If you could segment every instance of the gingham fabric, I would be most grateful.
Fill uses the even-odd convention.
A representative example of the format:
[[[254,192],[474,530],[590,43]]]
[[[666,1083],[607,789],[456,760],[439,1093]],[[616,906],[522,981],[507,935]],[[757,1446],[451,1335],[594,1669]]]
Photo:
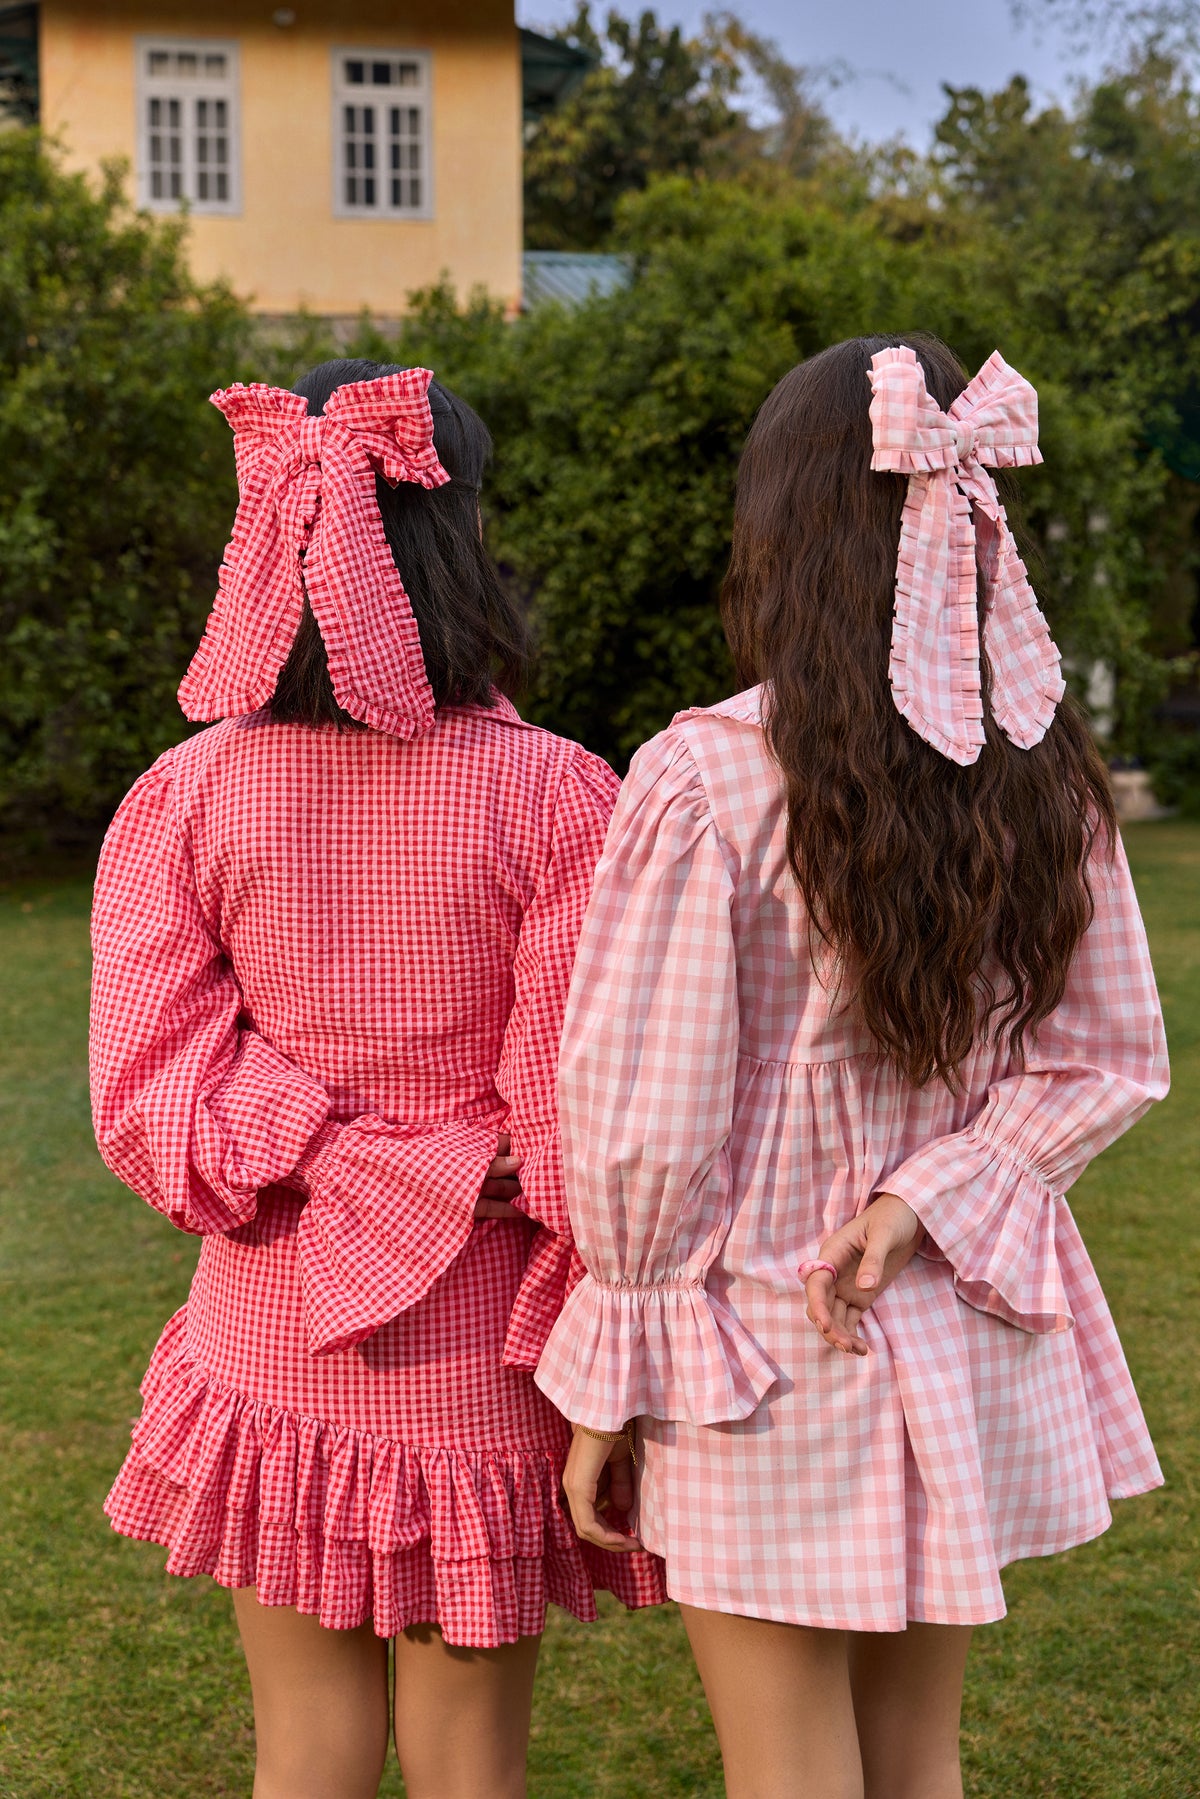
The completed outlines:
[[[1049,1553],[1096,1536],[1110,1522],[1109,1499],[1152,1488],[1161,1478],[1111,1320],[1062,1191],[1088,1161],[1167,1089],[1161,1014],[1123,850],[1092,864],[1097,916],[1023,1074],[995,1042],[981,1042],[963,1070],[964,1091],[909,1087],[880,1055],[828,972],[813,973],[803,901],[787,864],[782,779],[762,733],[759,689],[708,710],[685,714],[638,754],[612,820],[583,931],[564,1027],[559,1094],[570,1213],[588,1276],[570,1295],[538,1367],[538,1384],[572,1420],[605,1430],[638,1415],[645,1451],[640,1503],[641,1539],[665,1558],[670,1594],[699,1607],[831,1628],[898,1630],[909,1620],[975,1624],[1003,1615],[999,1568],[1015,1557]],[[883,1190],[900,1193],[923,1219],[931,1244],[863,1319],[870,1356],[852,1359],[826,1346],[807,1319],[799,1269],[826,1237]]]
[[[309,417],[303,397],[259,383],[234,386],[211,396],[235,432],[240,504],[206,632],[178,692],[184,715],[202,721],[249,714],[269,700],[296,634],[306,591],[324,643],[335,697],[352,718],[407,739],[433,726],[434,706],[411,606],[385,536],[376,497],[376,473],[394,485],[407,480],[431,490],[451,480],[434,451],[428,369],[415,368],[336,389],[321,416]]]
[[[495,707],[446,708],[420,738],[275,725],[265,713],[218,724],[164,755],[127,796],[104,843],[95,896],[92,1073],[96,1135],[109,1168],[178,1225],[205,1236],[189,1303],[164,1334],[144,1386],[145,1408],[107,1508],[117,1530],[167,1545],[172,1572],[205,1573],[343,1628],[371,1619],[382,1636],[417,1621],[439,1621],[450,1641],[487,1646],[539,1630],[548,1599],[592,1617],[594,1583],[636,1605],[663,1596],[651,1557],[584,1556],[563,1514],[557,1488],[569,1432],[529,1373],[566,1291],[570,1262],[554,1092],[558,1040],[573,950],[618,782],[597,758],[523,722],[499,695]],[[472,1210],[501,1129],[511,1130],[531,1222],[473,1223]]]
[[[915,351],[903,346],[876,353],[871,366],[872,469],[909,476],[901,529],[889,673],[896,708],[919,736],[960,765],[976,762],[984,742],[977,604],[977,559],[985,577],[985,640],[992,673],[991,710],[999,727],[1018,747],[1030,748],[1044,737],[1065,689],[1058,654],[1020,558],[988,468],[1029,466],[1042,460],[1037,444],[1037,394],[996,351],[944,414],[930,395]]]

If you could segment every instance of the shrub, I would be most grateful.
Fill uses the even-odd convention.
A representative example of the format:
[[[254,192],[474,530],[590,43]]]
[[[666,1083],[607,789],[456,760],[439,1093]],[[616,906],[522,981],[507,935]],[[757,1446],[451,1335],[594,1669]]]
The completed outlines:
[[[1180,733],[1161,740],[1149,761],[1149,770],[1154,793],[1160,804],[1174,808],[1185,818],[1200,819],[1200,732]]]
[[[183,730],[173,694],[209,606],[235,491],[227,427],[204,398],[245,361],[247,316],[228,290],[196,285],[185,269],[181,228],[132,213],[122,198],[121,171],[110,169],[98,191],[81,176],[65,173],[31,130],[0,133],[0,681],[0,817],[9,832],[39,833],[68,818],[85,823],[102,816],[138,772]]]

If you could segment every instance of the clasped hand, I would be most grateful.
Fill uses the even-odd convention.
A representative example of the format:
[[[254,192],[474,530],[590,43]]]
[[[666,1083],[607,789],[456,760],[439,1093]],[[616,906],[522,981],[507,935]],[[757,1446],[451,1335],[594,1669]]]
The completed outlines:
[[[473,1217],[476,1221],[494,1219],[508,1220],[525,1219],[527,1215],[512,1203],[520,1195],[519,1166],[520,1158],[511,1153],[511,1141],[508,1132],[499,1134],[496,1155],[488,1169],[475,1205]]]
[[[896,1195],[882,1193],[860,1214],[823,1241],[818,1256],[838,1268],[837,1280],[826,1269],[813,1272],[806,1281],[807,1315],[827,1343],[844,1353],[865,1356],[869,1347],[857,1330],[863,1314],[913,1258],[924,1235],[919,1218],[910,1206]]]

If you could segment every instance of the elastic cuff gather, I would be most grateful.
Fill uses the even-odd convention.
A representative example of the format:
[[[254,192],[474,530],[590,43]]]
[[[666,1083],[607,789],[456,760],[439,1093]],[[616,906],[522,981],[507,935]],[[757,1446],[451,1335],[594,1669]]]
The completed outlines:
[[[293,1172],[293,1182],[301,1186],[306,1193],[310,1193],[323,1165],[330,1157],[344,1127],[335,1121],[326,1120],[312,1136],[302,1153]]]
[[[571,1294],[549,1339],[536,1374],[537,1383],[568,1418],[599,1430],[615,1430],[637,1415],[704,1426],[748,1417],[781,1374],[729,1306],[695,1282],[635,1288],[600,1285],[589,1275]]]

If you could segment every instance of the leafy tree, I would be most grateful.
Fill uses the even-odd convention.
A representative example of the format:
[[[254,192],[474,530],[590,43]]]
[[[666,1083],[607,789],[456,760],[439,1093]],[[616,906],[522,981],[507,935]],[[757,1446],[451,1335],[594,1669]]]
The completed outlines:
[[[1155,55],[1097,85],[1071,109],[1035,107],[1020,82],[993,94],[951,89],[934,156],[857,164],[835,146],[791,173],[761,147],[726,180],[718,163],[628,186],[615,208],[610,239],[635,272],[629,289],[571,312],[544,306],[510,325],[484,294],[460,304],[445,285],[419,296],[398,337],[364,327],[349,352],[430,364],[477,405],[495,433],[498,457],[483,500],[490,541],[535,620],[544,650],[526,710],[622,762],[680,706],[718,698],[733,681],[715,610],[728,550],[737,455],[758,404],[787,368],[825,344],[858,332],[934,329],[974,368],[997,346],[1039,386],[1046,466],[1020,477],[1041,594],[1079,686],[1099,659],[1119,674],[1113,747],[1154,756],[1184,781],[1191,762],[1156,745],[1153,706],[1194,635],[1200,422],[1197,311],[1200,223],[1194,180],[1200,107],[1179,67]],[[154,752],[184,732],[173,695],[208,606],[234,500],[227,428],[204,400],[211,387],[243,374],[284,381],[334,349],[320,320],[300,319],[288,334],[254,332],[228,293],[195,287],[183,269],[180,234],[127,211],[113,175],[99,194],[46,159],[32,135],[0,136],[0,711],[6,819],[62,812],[99,818]],[[713,69],[712,92],[733,94],[727,74]]]
[[[1152,733],[1150,715],[1172,674],[1185,674],[1197,640],[1197,524],[1200,519],[1200,194],[1194,176],[1200,154],[1200,100],[1177,62],[1152,50],[1084,93],[1074,111],[1035,110],[1021,80],[990,96],[973,89],[949,89],[949,110],[938,128],[939,203],[984,228],[992,247],[988,280],[1011,294],[1019,341],[1028,341],[1030,358],[1057,382],[1068,404],[1099,406],[1109,427],[1099,441],[1078,434],[1077,480],[1092,491],[1085,539],[1061,517],[1045,522],[1057,534],[1056,553],[1068,575],[1091,654],[1111,660],[1122,672],[1118,737],[1122,748],[1141,750]],[[1117,458],[1111,473],[1098,465],[1101,454]],[[1109,448],[1114,423],[1121,449]]]
[[[203,402],[208,392],[245,361],[245,314],[229,292],[197,286],[185,270],[181,230],[131,213],[122,198],[120,173],[111,169],[98,193],[81,176],[65,174],[30,130],[0,133],[0,781],[0,816],[10,832],[53,816],[98,816],[159,750],[182,734],[173,693],[208,608],[234,490],[225,423]]]
[[[527,147],[525,165],[526,237],[531,248],[593,248],[604,243],[611,232],[616,204],[623,193],[644,188],[650,178],[663,172],[695,173],[703,164],[706,146],[728,134],[735,122],[720,83],[698,46],[685,39],[680,26],[662,28],[653,12],[645,11],[635,23],[611,11],[601,34],[592,23],[590,5],[583,2],[573,23],[559,35],[594,56],[597,65],[573,97],[542,123]]]
[[[806,72],[791,66],[772,43],[752,33],[731,13],[710,14],[699,38],[687,39],[679,26],[663,27],[653,11],[644,11],[636,21],[610,10],[602,30],[593,23],[587,0],[560,37],[594,56],[596,66],[572,98],[540,125],[527,146],[525,164],[526,239],[530,248],[594,250],[609,243],[621,197],[664,175],[730,174],[760,165],[793,174],[809,173],[833,144],[831,126],[811,96]],[[735,103],[748,84],[758,89],[774,116],[758,125]]]
[[[436,346],[418,315],[389,353],[413,359],[437,351],[437,364],[479,407],[497,435],[497,462],[484,500],[494,547],[529,597],[543,647],[530,714],[601,749],[619,764],[680,705],[709,701],[730,690],[732,677],[715,609],[727,557],[737,456],[755,411],[772,384],[794,363],[835,339],[866,331],[936,330],[976,367],[998,343],[1041,386],[1046,467],[1023,479],[1043,590],[1057,631],[1084,673],[1099,644],[1124,666],[1138,653],[1137,607],[1126,600],[1142,578],[1136,525],[1160,488],[1160,469],[1139,457],[1134,415],[1112,392],[1081,394],[1051,366],[1002,273],[1002,240],[984,220],[930,207],[919,214],[881,199],[847,209],[800,183],[789,192],[673,178],[623,202],[617,241],[638,267],[630,290],[571,312],[542,308],[513,327],[468,328],[458,351],[444,309],[436,319]]]
[[[1196,0],[1011,0],[1012,11],[1019,21],[1043,24],[1048,16],[1066,27],[1071,41],[1077,45],[1103,43],[1127,51],[1151,45],[1161,51],[1184,53],[1195,50],[1200,44],[1200,3]]]

